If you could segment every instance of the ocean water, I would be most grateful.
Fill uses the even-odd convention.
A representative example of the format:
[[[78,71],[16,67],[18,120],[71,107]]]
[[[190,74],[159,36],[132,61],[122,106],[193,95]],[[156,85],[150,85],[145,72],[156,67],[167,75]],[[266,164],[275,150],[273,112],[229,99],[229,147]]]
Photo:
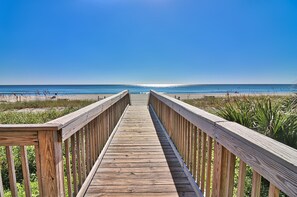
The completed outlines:
[[[220,84],[216,85],[212,84],[210,85],[171,85],[166,87],[162,87],[157,85],[0,85],[0,94],[13,94],[34,95],[43,94],[52,95],[56,94],[60,95],[71,94],[112,94],[117,93],[123,90],[129,90],[130,93],[139,94],[148,93],[151,89],[159,92],[176,94],[205,93],[247,93],[297,93],[297,84]]]

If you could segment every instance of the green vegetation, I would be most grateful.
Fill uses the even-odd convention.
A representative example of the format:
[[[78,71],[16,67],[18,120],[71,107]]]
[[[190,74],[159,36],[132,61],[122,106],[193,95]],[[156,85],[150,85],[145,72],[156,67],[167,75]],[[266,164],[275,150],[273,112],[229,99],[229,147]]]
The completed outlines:
[[[297,149],[297,95],[293,96],[247,96],[225,97],[206,97],[199,99],[185,100],[185,102],[198,107],[222,117],[228,120],[236,122],[274,139],[287,145]],[[245,196],[250,196],[252,185],[252,169],[248,166],[247,171],[245,187]],[[269,182],[262,177],[261,188],[261,196],[268,196]],[[239,160],[237,158],[236,165],[236,176],[237,178]],[[237,179],[235,178],[235,188],[237,184]],[[280,196],[286,196],[285,194],[281,193]]]
[[[224,97],[206,97],[199,99],[184,100],[185,102],[222,117],[228,120],[236,122],[263,134],[283,143],[294,148],[297,148],[297,95],[293,96],[246,96]]]
[[[4,103],[0,103],[0,124],[25,124],[44,123],[62,116],[77,110],[94,102],[90,100],[59,100],[55,101],[34,101],[26,102]],[[36,172],[35,152],[33,146],[27,146],[27,151],[29,167],[32,192],[32,196],[38,196],[38,186]],[[19,196],[25,196],[24,189],[22,171],[20,153],[20,147],[14,145],[13,149],[13,153],[15,165],[17,184]],[[0,146],[0,166],[5,192],[4,196],[11,196],[9,189],[8,167],[6,160],[5,147]],[[43,111],[33,112],[19,112],[14,110],[29,109],[33,109],[39,109],[43,108]]]
[[[77,110],[90,104],[94,102],[90,100],[58,100],[56,101],[32,101],[26,102],[4,103],[0,103],[0,124],[25,124],[44,123],[62,116]],[[20,110],[23,109],[44,109],[43,111],[35,112],[19,112],[14,110]]]
[[[90,104],[94,102],[93,100],[71,100],[63,99],[59,99],[57,100],[35,101],[17,102],[0,103],[0,112],[11,110],[16,110],[30,108],[55,108],[59,107],[70,108],[81,108]]]

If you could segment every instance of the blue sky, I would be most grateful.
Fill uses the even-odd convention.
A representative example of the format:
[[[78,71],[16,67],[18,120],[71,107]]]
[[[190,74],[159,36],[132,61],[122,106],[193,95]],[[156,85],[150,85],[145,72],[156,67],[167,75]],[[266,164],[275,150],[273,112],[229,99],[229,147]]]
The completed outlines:
[[[20,1],[0,0],[0,84],[45,84],[132,83],[227,83],[297,83],[297,0],[228,0],[224,1],[214,0],[101,0],[82,0]]]

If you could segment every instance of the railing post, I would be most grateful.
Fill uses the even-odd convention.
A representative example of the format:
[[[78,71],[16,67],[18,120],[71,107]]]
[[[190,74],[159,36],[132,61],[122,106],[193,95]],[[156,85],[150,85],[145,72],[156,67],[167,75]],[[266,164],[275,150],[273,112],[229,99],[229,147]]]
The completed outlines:
[[[63,168],[62,145],[62,137],[59,131],[38,131],[38,150],[35,152],[39,154],[38,155],[39,161],[40,169],[40,181],[41,187],[40,185],[42,196],[48,196],[59,197],[65,195],[64,190],[64,180],[63,182],[64,176]]]

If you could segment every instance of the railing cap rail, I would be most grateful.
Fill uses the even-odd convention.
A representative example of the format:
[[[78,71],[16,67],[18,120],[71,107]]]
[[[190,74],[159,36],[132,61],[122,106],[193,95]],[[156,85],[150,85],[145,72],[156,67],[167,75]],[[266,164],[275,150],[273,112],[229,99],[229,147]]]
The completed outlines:
[[[263,149],[277,155],[284,160],[284,159],[289,162],[297,168],[297,150],[262,134],[246,127],[234,122],[226,120],[213,114],[211,114],[205,111],[176,99],[161,93],[151,90],[152,93],[159,96],[164,98],[179,106],[183,109],[193,113],[193,114],[209,122],[216,127],[227,132],[241,137],[247,139],[250,143],[254,143]],[[216,139],[216,135],[213,128],[211,129],[214,132],[208,132],[212,137]],[[181,111],[177,111],[178,114]],[[192,122],[194,124],[196,123]]]
[[[51,131],[58,130],[60,126],[59,124],[51,123],[46,123],[42,124],[0,124],[0,132],[3,131],[12,131],[10,132],[17,131],[47,131],[45,130]]]
[[[295,194],[297,187],[297,150],[262,134],[236,123],[221,118],[209,113],[166,95],[151,91],[151,94],[185,118],[230,151],[235,155],[239,157],[263,176],[275,185],[288,194]]]
[[[92,114],[87,115],[89,112],[99,108],[102,107],[102,109],[107,107],[113,104],[126,95],[129,91],[125,90],[121,92],[89,105],[76,111],[66,115],[43,124],[0,124],[0,132],[3,131],[12,131],[10,132],[16,131],[14,132],[21,131],[46,131],[44,130],[52,131],[50,130],[56,131],[64,128],[78,120],[83,117],[86,118],[84,121],[88,121],[88,117],[93,118]],[[104,105],[107,104],[107,106]]]
[[[109,101],[113,101],[115,102],[117,101],[128,93],[127,89],[123,91],[116,94],[106,98],[94,103],[87,106],[71,113],[53,120],[48,122],[48,123],[52,124],[54,123],[60,125],[60,129],[64,127],[78,119],[82,116],[87,113],[91,110],[95,108],[97,108],[103,105],[107,102]]]

